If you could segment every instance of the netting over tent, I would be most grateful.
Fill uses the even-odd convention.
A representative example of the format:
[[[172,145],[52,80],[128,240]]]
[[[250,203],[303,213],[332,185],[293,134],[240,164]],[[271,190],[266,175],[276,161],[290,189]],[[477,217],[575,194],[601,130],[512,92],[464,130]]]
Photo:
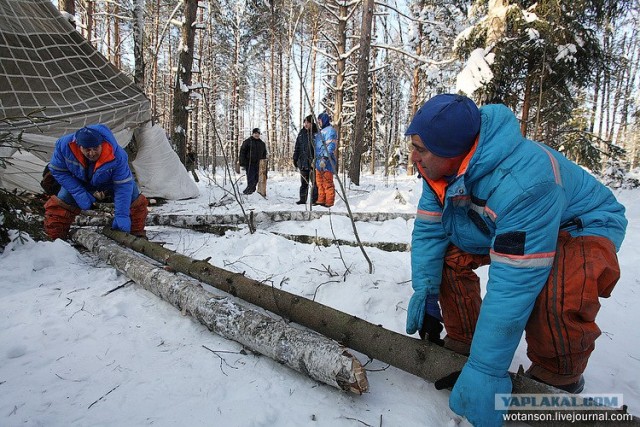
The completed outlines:
[[[58,11],[49,0],[0,0],[0,132],[24,130],[22,147],[29,148],[32,143],[47,153],[36,156],[44,158],[50,155],[53,144],[42,144],[42,135],[56,138],[72,132],[88,124],[105,123],[115,132],[135,128],[139,125],[150,120],[149,100],[127,75],[116,68],[88,43]],[[35,115],[46,120],[36,126],[26,117],[41,109],[45,109]]]
[[[134,168],[146,195],[178,199],[198,196],[198,190],[175,154],[159,127],[151,127],[150,102],[141,89],[135,85],[130,77],[118,69],[99,53],[60,13],[49,0],[0,0],[0,137],[13,135],[18,144],[0,143],[0,160],[5,168],[0,168],[0,187],[38,192],[42,169],[50,158],[57,139],[86,125],[101,123],[111,128],[121,146],[127,146],[136,130],[137,144],[141,152],[152,153],[134,161]],[[166,172],[159,179],[154,167]],[[36,124],[27,117],[38,119]]]

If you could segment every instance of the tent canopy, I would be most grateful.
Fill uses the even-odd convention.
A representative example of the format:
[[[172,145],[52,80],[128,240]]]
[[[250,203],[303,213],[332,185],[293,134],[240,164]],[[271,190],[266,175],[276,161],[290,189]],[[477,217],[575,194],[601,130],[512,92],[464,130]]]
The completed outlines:
[[[141,89],[136,86],[129,77],[106,60],[60,13],[49,0],[0,0],[0,133],[22,131],[22,146],[29,149],[33,143],[47,154],[38,156],[47,161],[54,144],[43,142],[42,136],[53,138],[53,142],[59,137],[72,132],[88,124],[105,123],[116,133],[127,128],[131,131],[151,118],[149,101]],[[25,117],[32,117],[38,121],[37,125]],[[129,141],[119,141],[121,145],[126,145]]]
[[[146,195],[176,199],[196,197],[199,192],[159,126],[151,126],[150,102],[141,89],[133,83],[130,77],[118,69],[99,53],[62,15],[49,0],[0,0],[0,138],[12,135],[16,143],[10,147],[0,141],[0,161],[4,160],[5,169],[0,168],[0,187],[24,189],[38,193],[42,169],[51,156],[57,139],[86,125],[101,123],[109,126],[121,146],[126,147],[135,131],[139,153],[145,154],[132,163],[139,185]]]

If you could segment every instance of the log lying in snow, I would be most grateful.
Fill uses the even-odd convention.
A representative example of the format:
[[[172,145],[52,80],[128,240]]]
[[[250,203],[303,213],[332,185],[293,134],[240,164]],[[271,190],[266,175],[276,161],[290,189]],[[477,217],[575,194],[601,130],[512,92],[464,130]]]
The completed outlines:
[[[316,236],[288,234],[276,232],[270,232],[273,234],[296,242],[308,244],[314,244],[327,247],[331,246],[335,243],[345,246],[350,246],[355,247],[359,246],[357,242],[343,239],[336,239]],[[361,242],[363,246],[376,248],[384,251],[393,252],[399,251],[400,252],[406,252],[411,250],[411,243],[381,242]]]
[[[239,214],[209,215],[175,214],[156,214],[150,213],[147,218],[146,225],[153,225],[172,226],[182,228],[194,228],[194,226],[227,225],[234,225],[246,223],[243,215]],[[258,224],[271,222],[294,221],[307,221],[321,218],[327,215],[337,215],[346,216],[347,212],[329,211],[324,209],[311,211],[287,211],[253,212],[254,222]],[[384,212],[360,212],[353,213],[354,221],[370,222],[390,220],[400,218],[407,220],[414,218],[416,214]],[[76,225],[89,225],[104,226],[109,225],[112,218],[107,215],[99,215],[89,216],[81,215],[76,218]]]
[[[155,243],[121,232],[105,228],[103,233],[122,244],[146,255],[178,271],[286,318],[291,321],[307,327],[339,342],[345,346],[432,382],[462,369],[467,358],[442,347],[385,329],[380,325],[374,325],[364,320],[324,305],[273,287],[267,286],[259,282],[214,266],[205,261],[196,260],[167,249]],[[514,394],[535,394],[564,393],[559,390],[526,377],[521,372],[511,374]],[[609,416],[613,413],[626,413],[626,409],[616,410],[595,408],[587,412],[595,416]],[[544,424],[550,426],[569,426],[571,422],[554,420],[552,411],[538,410],[537,414],[550,414],[551,418]],[[635,416],[628,425],[640,426],[640,420]],[[611,424],[593,422],[580,425],[598,426]]]
[[[341,345],[315,332],[296,328],[280,320],[273,319],[255,310],[233,302],[229,296],[218,296],[204,290],[200,284],[193,280],[180,279],[174,274],[152,264],[141,256],[125,249],[106,237],[88,230],[78,230],[73,235],[73,240],[81,244],[124,273],[134,281],[184,312],[189,313],[212,331],[220,335],[243,344],[252,350],[265,355],[316,380],[337,388],[360,394],[367,391],[368,385],[365,371],[360,362]]]

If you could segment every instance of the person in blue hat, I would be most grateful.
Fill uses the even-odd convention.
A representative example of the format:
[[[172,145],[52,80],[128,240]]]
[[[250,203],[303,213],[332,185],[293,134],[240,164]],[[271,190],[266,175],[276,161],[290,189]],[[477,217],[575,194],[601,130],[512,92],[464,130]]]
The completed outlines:
[[[338,137],[336,129],[331,124],[331,119],[328,113],[324,112],[318,115],[318,123],[320,130],[315,137],[315,168],[316,184],[318,188],[318,197],[314,205],[318,205],[329,208],[333,206],[335,201],[335,194],[334,175],[337,169],[337,160],[336,153],[338,142]]]
[[[527,354],[532,363],[527,372],[528,376],[569,392],[579,393],[584,387],[583,373],[600,331],[594,320],[600,306],[599,297],[608,298],[621,274],[616,253],[623,241],[627,224],[624,207],[617,201],[611,191],[583,169],[546,145],[529,140],[521,134],[518,119],[506,106],[499,104],[477,107],[470,98],[454,94],[441,94],[430,99],[416,112],[405,134],[410,137],[413,150],[411,158],[422,178],[422,192],[414,225],[411,257],[413,294],[408,305],[406,332],[470,356],[463,369],[436,383],[437,387],[453,387],[449,402],[451,409],[477,426],[502,426],[504,412],[495,408],[496,394],[511,394],[512,385],[508,370],[523,332],[527,342]],[[482,265],[490,265],[486,295],[481,299],[479,277],[472,271]],[[443,322],[447,335],[442,339]]]
[[[112,196],[114,203],[114,217],[111,228],[140,236],[145,237],[144,227],[148,211],[148,203],[146,197],[140,193],[130,169],[126,152],[118,144],[112,132],[106,125],[98,124],[84,127],[74,133],[63,136],[57,140],[49,166],[50,172],[61,187],[57,194],[50,197],[45,204],[45,213],[44,230],[52,240],[59,238],[67,238],[70,227],[80,210],[91,210],[96,202]]]

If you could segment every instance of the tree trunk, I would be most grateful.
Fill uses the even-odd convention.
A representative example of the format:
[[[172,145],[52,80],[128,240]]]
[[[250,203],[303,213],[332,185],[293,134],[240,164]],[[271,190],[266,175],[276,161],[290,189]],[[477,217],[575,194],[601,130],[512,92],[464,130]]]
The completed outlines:
[[[180,51],[175,85],[174,90],[173,111],[173,141],[175,145],[179,159],[184,164],[186,160],[186,142],[188,126],[188,109],[190,101],[190,91],[194,53],[195,30],[194,23],[196,19],[198,0],[184,0],[184,22],[182,26],[182,43],[183,47]]]
[[[122,244],[164,264],[177,272],[181,272],[248,302],[259,306],[288,320],[305,326],[339,342],[346,346],[433,382],[463,367],[466,358],[436,345],[390,331],[356,317],[279,289],[265,285],[259,282],[214,266],[205,261],[196,260],[169,250],[149,241],[105,227],[104,234]]]
[[[353,154],[349,167],[349,176],[351,180],[355,185],[359,185],[361,168],[361,157],[365,150],[365,145],[364,130],[366,118],[369,77],[368,79],[372,24],[375,5],[374,0],[367,0],[363,3],[362,24],[360,38],[360,56],[358,64],[357,91],[356,110],[354,127]]]
[[[72,17],[74,18],[74,21],[70,22],[75,26],[75,19],[76,9],[75,0],[60,0],[58,6],[60,8],[58,9],[67,13]]]
[[[147,290],[173,305],[184,313],[188,313],[213,332],[243,345],[316,380],[339,389],[360,394],[367,391],[368,387],[366,372],[357,358],[353,356],[341,345],[315,332],[296,328],[281,320],[272,318],[254,309],[239,303],[227,295],[208,292],[197,281],[181,279],[169,272],[124,249],[119,245],[105,237],[89,230],[80,230],[74,233],[73,239],[125,274]]]
[[[144,0],[135,0],[133,11],[133,33],[134,73],[134,81],[144,92],[145,88],[145,70],[144,47],[144,15],[145,9],[144,4]]]
[[[390,331],[356,317],[321,304],[245,277],[238,273],[232,273],[214,266],[205,261],[196,260],[176,253],[147,240],[106,228],[102,232],[107,236],[124,245],[156,260],[173,269],[211,285],[227,293],[279,315],[285,319],[302,325],[336,341],[345,346],[432,382],[462,369],[468,358],[437,345]],[[533,394],[564,393],[559,390],[524,376],[522,370],[517,373],[511,373],[514,394]],[[600,407],[588,412],[610,417],[611,410]],[[554,426],[567,426],[571,424],[563,421],[551,421],[545,425]],[[537,414],[551,414],[548,420],[554,420],[553,411],[539,410]],[[100,252],[102,244],[93,243],[91,246],[95,252]],[[634,417],[630,425],[640,426],[640,419]],[[616,413],[626,413],[626,406],[621,410],[615,410]],[[607,425],[595,422],[594,426]],[[150,284],[151,290],[156,285]],[[77,232],[91,233],[83,230]],[[353,364],[358,361],[354,357]]]
[[[344,95],[345,89],[346,59],[345,55],[346,51],[347,35],[347,19],[350,12],[346,4],[339,4],[339,19],[337,31],[337,55],[338,59],[336,65],[336,80],[335,103],[333,115],[333,121],[338,140],[339,145],[341,141],[342,132]],[[337,174],[343,157],[340,150],[336,147],[336,163],[334,173]],[[341,152],[345,152],[349,148],[345,146]]]
[[[95,47],[93,35],[94,21],[94,16],[95,0],[87,0],[85,5],[86,11],[86,37],[90,44],[94,44],[94,48]]]
[[[419,92],[421,77],[421,64],[414,65],[411,89],[409,115],[410,120],[413,118],[419,107]],[[415,51],[415,55],[419,58],[422,54],[422,42],[424,35],[423,23],[419,20],[416,25],[416,33],[415,38],[417,39],[417,43]],[[409,149],[407,167],[407,175],[411,176],[415,175],[414,166],[411,160],[413,149],[413,144],[408,144]],[[422,1],[418,4],[422,7],[424,7],[424,2]]]
[[[226,226],[242,224],[246,222],[245,216],[240,213],[221,215],[208,214],[200,215],[178,214],[148,214],[146,225],[168,226],[198,230],[202,230],[212,226]],[[315,211],[281,211],[259,212],[254,213],[253,217],[256,224],[290,221],[307,221],[321,218],[327,215],[336,215],[347,216],[346,212],[313,210]],[[379,212],[355,212],[351,214],[353,221],[368,222],[381,222],[400,218],[407,221],[415,218],[415,213]],[[74,225],[83,226],[105,226],[111,224],[113,218],[110,213],[95,215],[77,215]]]

